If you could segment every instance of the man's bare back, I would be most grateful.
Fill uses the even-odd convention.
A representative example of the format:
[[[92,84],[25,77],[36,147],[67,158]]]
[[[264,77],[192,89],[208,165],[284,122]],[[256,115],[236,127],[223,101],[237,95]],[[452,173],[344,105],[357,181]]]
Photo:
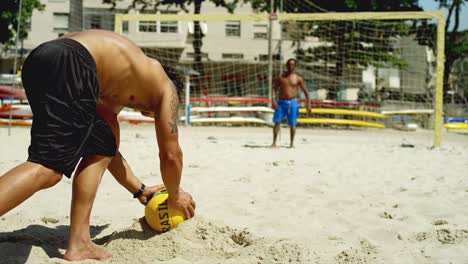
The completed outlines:
[[[182,165],[182,153],[178,141],[177,117],[179,102],[176,88],[159,62],[145,55],[139,47],[127,38],[113,32],[100,30],[89,30],[81,32],[73,33],[63,36],[79,42],[87,49],[96,62],[97,73],[100,86],[99,97],[97,104],[97,110],[100,115],[112,129],[118,145],[120,135],[117,115],[125,106],[138,110],[147,115],[154,116],[157,140],[159,148],[160,163],[163,180],[167,190],[173,201],[179,199],[179,188]],[[185,195],[182,199],[187,199]]]
[[[144,111],[155,112],[164,91],[168,89],[171,85],[160,63],[146,56],[138,46],[125,37],[112,32],[100,30],[89,30],[65,35],[62,37],[73,39],[79,42],[88,49],[97,64],[98,77],[100,85],[99,100],[98,104],[103,105],[117,115],[123,107],[129,107],[137,110]]]

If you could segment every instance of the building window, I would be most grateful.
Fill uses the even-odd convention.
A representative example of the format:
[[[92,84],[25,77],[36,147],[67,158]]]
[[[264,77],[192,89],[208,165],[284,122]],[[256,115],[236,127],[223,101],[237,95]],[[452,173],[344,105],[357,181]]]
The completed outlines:
[[[261,54],[258,56],[259,60],[260,61],[264,61],[262,62],[266,61],[269,61],[269,58],[268,54]]]
[[[268,26],[263,24],[258,24],[260,25],[254,25],[254,39],[267,39],[268,35],[267,28],[268,30]]]
[[[139,21],[138,25],[139,31],[140,32],[158,32],[157,27],[157,21]],[[142,14],[154,14],[154,11],[148,10],[143,10],[139,12]]]
[[[139,31],[142,32],[157,32],[157,22],[155,21],[140,21],[139,24]]]
[[[243,59],[243,54],[239,53],[223,53],[222,55],[222,59],[231,60],[236,60]]]
[[[90,18],[90,29],[101,29],[101,19],[99,15],[91,15]]]
[[[186,54],[187,58],[192,59],[196,58],[195,57],[193,52],[187,52]],[[208,53],[201,53],[201,56],[202,60],[208,60]]]
[[[226,23],[225,32],[226,36],[240,37],[241,30],[241,26],[240,21],[227,21]]]
[[[53,28],[54,30],[67,31],[69,28],[69,14],[67,13],[53,13]]]
[[[122,30],[124,33],[128,33],[129,31],[129,22],[127,21],[123,21],[122,26]]]
[[[267,33],[259,32],[254,32],[254,39],[267,39],[268,35]]]
[[[163,33],[178,33],[178,22],[176,21],[161,21],[160,24],[160,32]],[[175,11],[170,11],[166,10],[168,11],[161,11],[161,14],[176,14],[179,12]]]
[[[114,31],[114,23],[116,14],[123,14],[127,12],[127,10],[120,9],[116,9],[110,10],[107,8],[91,8],[83,7],[83,29],[100,29],[105,30]],[[124,21],[122,25],[123,32],[128,31],[128,21]]]

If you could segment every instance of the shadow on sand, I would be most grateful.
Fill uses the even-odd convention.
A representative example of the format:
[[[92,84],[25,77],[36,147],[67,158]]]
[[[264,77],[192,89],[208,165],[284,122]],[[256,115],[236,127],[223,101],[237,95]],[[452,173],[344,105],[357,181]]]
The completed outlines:
[[[66,249],[70,227],[67,225],[62,225],[54,227],[49,227],[41,225],[31,225],[23,229],[10,232],[0,232],[0,263],[26,263],[31,252],[32,246],[41,247],[50,258],[63,258],[63,255],[60,251],[60,249]],[[107,225],[90,226],[91,238],[95,237],[108,227]]]
[[[121,231],[116,231],[111,234],[98,239],[93,240],[93,242],[99,245],[106,245],[115,240],[124,239],[128,239],[147,240],[151,238],[160,234],[152,229],[147,223],[144,217],[141,217],[137,223],[141,225],[141,230],[130,229]]]
[[[273,147],[270,145],[264,145],[248,144],[244,144],[243,147],[246,148],[263,148],[267,149],[284,148],[291,148],[288,146],[279,146]]]

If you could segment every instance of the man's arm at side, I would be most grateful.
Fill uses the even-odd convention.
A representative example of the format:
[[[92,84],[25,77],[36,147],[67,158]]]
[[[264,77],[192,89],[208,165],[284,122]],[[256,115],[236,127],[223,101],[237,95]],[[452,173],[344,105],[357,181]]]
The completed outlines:
[[[306,98],[306,107],[309,114],[311,113],[311,109],[310,96],[305,84],[304,80],[301,78],[299,83],[302,90]]]
[[[272,104],[275,110],[277,107],[277,95],[278,89],[280,85],[279,82],[279,78],[275,78],[273,82],[272,100]]]

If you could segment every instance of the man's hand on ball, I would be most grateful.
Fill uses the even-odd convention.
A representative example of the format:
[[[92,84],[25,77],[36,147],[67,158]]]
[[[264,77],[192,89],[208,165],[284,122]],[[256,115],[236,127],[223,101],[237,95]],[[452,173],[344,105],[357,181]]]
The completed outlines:
[[[141,204],[146,205],[151,198],[152,198],[153,194],[160,191],[166,187],[162,184],[160,185],[159,185],[148,187],[145,188],[142,194],[138,199],[139,200]]]
[[[181,190],[180,189],[178,197],[174,198],[171,199],[171,196],[169,196],[169,203],[172,208],[179,210],[184,213],[185,217],[185,219],[189,219],[193,217],[195,213],[196,204],[192,197],[188,192],[183,192],[185,191]]]

